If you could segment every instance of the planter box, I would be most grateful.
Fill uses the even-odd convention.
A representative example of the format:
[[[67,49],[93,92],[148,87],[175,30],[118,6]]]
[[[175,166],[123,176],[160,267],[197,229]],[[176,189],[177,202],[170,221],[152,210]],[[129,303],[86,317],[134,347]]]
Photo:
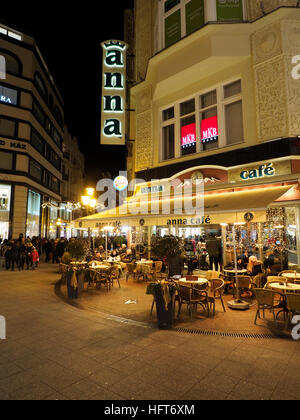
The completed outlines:
[[[156,312],[157,310],[158,327],[161,329],[171,329],[173,325],[174,313],[174,296],[171,295],[171,301],[168,306],[168,311],[166,311],[165,304],[163,297],[163,296],[160,290],[156,290],[155,292]]]

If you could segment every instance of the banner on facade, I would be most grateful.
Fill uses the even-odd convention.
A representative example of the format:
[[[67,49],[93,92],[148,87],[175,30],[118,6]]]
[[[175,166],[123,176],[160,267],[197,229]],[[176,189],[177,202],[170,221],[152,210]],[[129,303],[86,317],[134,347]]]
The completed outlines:
[[[243,19],[243,0],[216,0],[217,10],[217,20],[220,21],[242,21]]]
[[[165,46],[166,48],[179,41],[180,41],[181,37],[181,13],[180,9],[175,12],[165,19]]]
[[[103,74],[102,97],[102,107],[101,140],[101,145],[126,145],[126,80],[126,58],[127,44],[122,41],[111,40],[102,43],[103,53]]]
[[[204,0],[190,0],[190,1],[186,6],[186,31],[187,35],[201,28],[205,23],[204,4]]]

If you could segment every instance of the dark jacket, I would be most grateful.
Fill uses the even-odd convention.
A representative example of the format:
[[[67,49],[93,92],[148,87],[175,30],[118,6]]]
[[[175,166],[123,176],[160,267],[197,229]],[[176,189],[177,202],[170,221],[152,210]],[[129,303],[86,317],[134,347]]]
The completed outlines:
[[[206,242],[206,249],[210,257],[220,257],[221,253],[221,245],[220,241],[216,238],[209,238]]]

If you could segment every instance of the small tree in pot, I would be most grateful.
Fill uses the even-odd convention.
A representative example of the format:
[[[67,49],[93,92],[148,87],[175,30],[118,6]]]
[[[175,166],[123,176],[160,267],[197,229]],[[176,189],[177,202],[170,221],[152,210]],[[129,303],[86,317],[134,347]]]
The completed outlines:
[[[152,252],[154,256],[160,259],[166,260],[168,262],[169,270],[169,277],[172,277],[176,275],[182,275],[184,267],[184,246],[182,241],[180,238],[173,236],[166,236],[162,238],[156,238],[152,245]]]
[[[67,252],[71,255],[72,259],[76,260],[77,261],[83,261],[87,256],[90,249],[89,245],[88,240],[84,239],[76,239],[70,241],[68,246],[67,248]]]

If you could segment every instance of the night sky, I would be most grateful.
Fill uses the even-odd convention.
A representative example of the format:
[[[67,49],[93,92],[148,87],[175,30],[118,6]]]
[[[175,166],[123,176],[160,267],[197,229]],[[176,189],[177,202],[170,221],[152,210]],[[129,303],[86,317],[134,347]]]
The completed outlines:
[[[70,3],[65,1],[39,2],[28,1],[20,3],[8,2],[1,4],[0,19],[8,25],[14,26],[34,37],[54,79],[65,101],[65,120],[72,134],[78,137],[80,149],[86,157],[86,174],[88,183],[96,183],[103,173],[109,171],[113,177],[126,167],[126,152],[125,147],[111,146],[100,146],[101,91],[102,75],[102,53],[101,42],[110,39],[123,39],[123,23],[124,9],[133,7],[134,0],[125,0],[117,1],[112,0],[99,2],[89,1],[78,3]]]

